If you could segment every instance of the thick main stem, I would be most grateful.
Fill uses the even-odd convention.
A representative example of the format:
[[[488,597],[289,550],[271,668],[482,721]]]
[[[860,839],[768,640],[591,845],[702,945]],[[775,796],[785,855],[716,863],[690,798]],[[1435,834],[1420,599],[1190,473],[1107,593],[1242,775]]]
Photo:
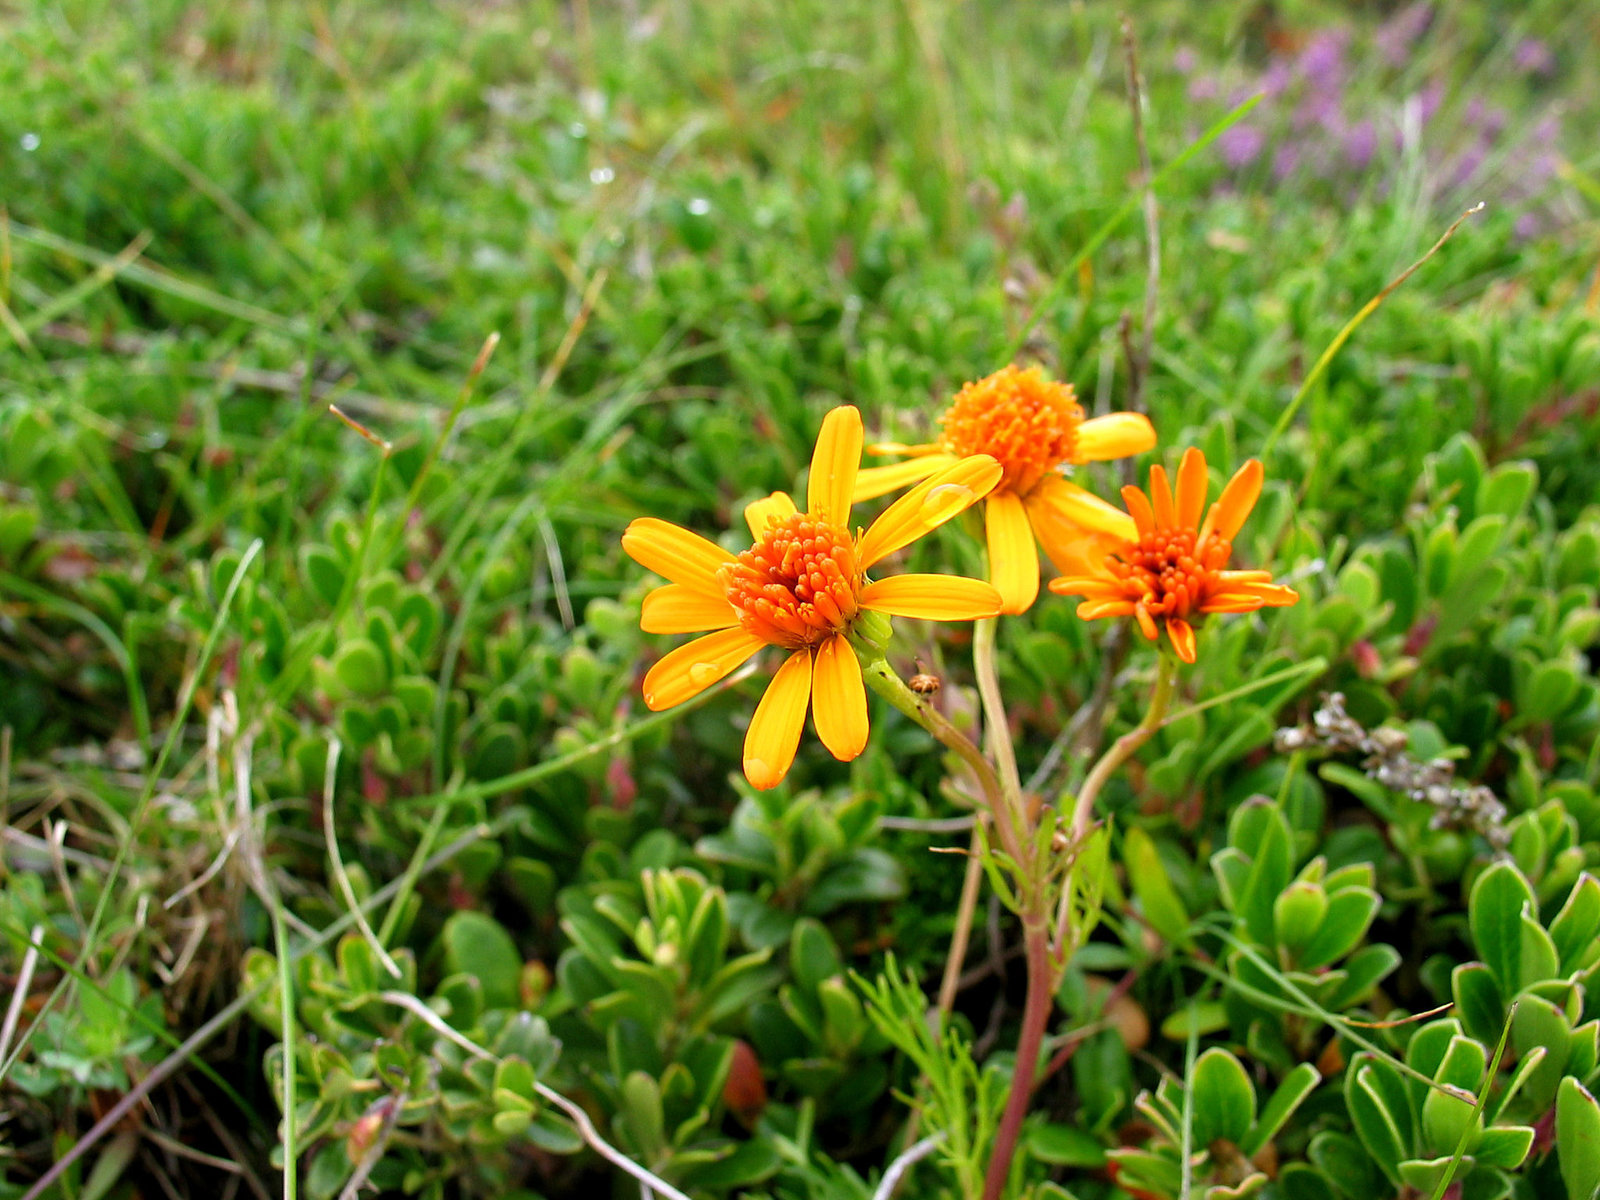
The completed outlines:
[[[999,1200],[1009,1175],[1021,1129],[1030,1107],[1040,1053],[1053,1002],[1052,979],[1053,973],[1047,924],[1034,916],[1028,920],[1025,931],[1025,948],[1028,976],[1028,987],[1011,1088],[985,1175],[983,1200]]]

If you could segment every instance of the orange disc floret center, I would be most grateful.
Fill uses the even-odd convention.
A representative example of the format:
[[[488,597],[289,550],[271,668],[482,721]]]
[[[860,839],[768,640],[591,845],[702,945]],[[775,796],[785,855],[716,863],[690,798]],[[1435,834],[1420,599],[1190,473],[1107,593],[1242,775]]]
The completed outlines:
[[[797,514],[771,523],[756,544],[719,573],[728,601],[737,610],[742,628],[771,644],[793,649],[816,645],[835,633],[845,633],[858,610],[857,596],[863,581],[853,538],[846,529],[806,514]]]
[[[998,489],[1022,495],[1030,491],[1045,474],[1063,462],[1074,461],[1078,429],[1085,417],[1070,384],[1045,380],[1039,368],[1020,369],[1010,366],[983,379],[966,385],[957,395],[943,419],[942,446],[954,455],[989,454],[1000,462],[1003,474]]]
[[[1210,597],[1224,589],[1220,574],[1231,555],[1231,542],[1210,535],[1197,549],[1195,531],[1187,529],[1160,529],[1147,533],[1106,560],[1111,573],[1123,584],[1127,598],[1142,606],[1150,616],[1190,619]]]

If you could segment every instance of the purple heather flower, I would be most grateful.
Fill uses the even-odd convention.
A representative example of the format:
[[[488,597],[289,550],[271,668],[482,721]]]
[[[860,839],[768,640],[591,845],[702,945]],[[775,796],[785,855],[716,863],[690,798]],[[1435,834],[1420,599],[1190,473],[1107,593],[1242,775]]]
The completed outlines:
[[[1426,0],[1421,0],[1397,11],[1379,27],[1374,36],[1374,42],[1380,54],[1391,66],[1403,66],[1409,57],[1414,44],[1429,27],[1432,17],[1432,5]]]
[[[1269,98],[1281,95],[1293,81],[1293,71],[1288,63],[1281,61],[1274,61],[1262,76],[1256,89],[1262,92]],[[1246,96],[1252,93],[1247,92]]]
[[[1220,84],[1215,76],[1199,76],[1191,79],[1187,89],[1188,99],[1193,102],[1208,102],[1216,99],[1220,93]]]
[[[1444,93],[1442,85],[1436,82],[1430,82],[1418,96],[1420,122],[1425,125],[1436,115],[1443,101]]]
[[[1343,143],[1343,151],[1348,164],[1356,170],[1363,170],[1369,165],[1377,149],[1377,136],[1373,121],[1363,120],[1344,130]]]
[[[1218,145],[1225,163],[1230,167],[1237,170],[1250,164],[1259,156],[1265,145],[1265,136],[1257,127],[1246,124],[1236,124],[1223,132],[1218,139]]]
[[[1530,73],[1541,75],[1549,74],[1554,66],[1554,56],[1547,43],[1539,39],[1529,38],[1519,43],[1513,54],[1513,62],[1518,69]]]
[[[1519,238],[1525,240],[1535,237],[1540,231],[1542,223],[1537,215],[1530,211],[1524,211],[1516,219],[1514,223],[1514,234]]]
[[[1313,90],[1302,99],[1292,114],[1292,123],[1296,129],[1319,128],[1330,134],[1337,134],[1343,126],[1340,94],[1335,91]]]
[[[1195,51],[1187,45],[1181,45],[1175,51],[1173,57],[1173,66],[1176,71],[1187,76],[1193,71],[1197,62]]]
[[[1275,181],[1282,182],[1295,172],[1301,161],[1301,145],[1293,141],[1286,141],[1278,146],[1273,154],[1272,173]]]
[[[1345,74],[1344,56],[1348,35],[1345,30],[1322,31],[1312,37],[1298,56],[1297,67],[1303,78],[1315,88],[1337,90],[1343,85]]]
[[[1482,142],[1467,148],[1458,155],[1451,168],[1449,175],[1451,186],[1460,187],[1469,183],[1482,167],[1487,157],[1487,145]]]

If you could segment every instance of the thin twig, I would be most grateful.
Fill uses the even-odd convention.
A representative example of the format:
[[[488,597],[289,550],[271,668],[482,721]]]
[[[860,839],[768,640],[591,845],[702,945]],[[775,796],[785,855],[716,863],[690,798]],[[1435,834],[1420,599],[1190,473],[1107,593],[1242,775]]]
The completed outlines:
[[[535,1081],[534,1086],[539,1095],[562,1110],[575,1124],[584,1140],[600,1155],[669,1200],[691,1200],[688,1196],[629,1158],[602,1138],[582,1108],[541,1082]],[[473,1056],[489,1062],[500,1063],[498,1057],[449,1026],[443,1019],[416,996],[405,992],[385,991],[376,994],[377,999],[403,1008],[424,1022],[429,1028]]]
[[[4,1062],[26,1001],[38,959],[44,930],[44,925],[34,925],[30,932],[28,949],[23,958],[3,1024],[0,1028],[0,1063]]]
[[[362,935],[392,978],[401,979],[403,972],[386,950],[366,919],[359,905],[339,851],[335,827],[334,804],[341,744],[336,736],[330,736],[324,783],[323,821],[326,845],[334,875],[342,896]]]
[[[934,1152],[946,1137],[945,1133],[941,1131],[920,1140],[903,1152],[890,1164],[873,1195],[872,1200],[890,1200],[902,1179],[911,1167]]]

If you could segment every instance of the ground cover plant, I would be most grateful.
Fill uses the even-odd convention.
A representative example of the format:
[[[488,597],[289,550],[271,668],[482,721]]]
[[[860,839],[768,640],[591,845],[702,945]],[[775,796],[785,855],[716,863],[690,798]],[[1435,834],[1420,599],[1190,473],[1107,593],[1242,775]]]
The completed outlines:
[[[0,6],[0,1085],[0,1197],[868,1197],[1562,1199],[1600,1195],[1600,686],[1600,299],[1594,17],[1578,5],[1399,5],[1021,6],[184,4]]]

